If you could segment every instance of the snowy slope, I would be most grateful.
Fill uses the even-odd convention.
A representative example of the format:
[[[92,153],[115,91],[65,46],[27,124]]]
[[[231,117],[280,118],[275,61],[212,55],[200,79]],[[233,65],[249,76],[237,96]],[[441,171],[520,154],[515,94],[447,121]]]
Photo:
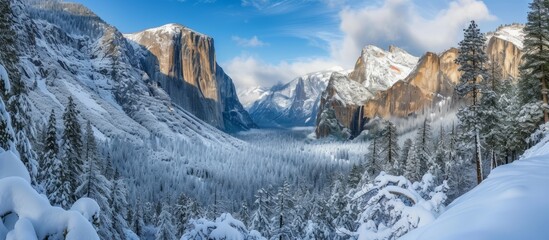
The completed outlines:
[[[450,204],[447,210],[432,223],[424,227],[417,229],[406,235],[401,239],[451,239],[531,239],[549,239],[549,206],[547,202],[549,198],[549,189],[547,184],[549,180],[549,138],[545,137],[542,142],[526,152],[521,159],[510,164],[501,166],[493,170],[488,177],[479,185]]]
[[[22,74],[22,78],[31,89],[29,95],[33,104],[33,119],[39,123],[44,122],[47,114],[54,109],[60,121],[68,97],[73,96],[80,111],[81,121],[90,120],[96,131],[96,135],[102,138],[122,138],[138,144],[153,135],[159,135],[184,139],[188,142],[221,145],[238,145],[242,143],[199,119],[174,103],[163,89],[152,82],[140,63],[133,48],[118,30],[106,23],[86,8],[78,4],[49,1],[30,1],[30,5],[24,5],[17,1],[17,5],[14,9],[17,19],[14,27],[18,32],[18,36]]]
[[[261,126],[281,126],[285,127],[298,126],[311,126],[315,124],[321,94],[326,88],[330,77],[333,72],[346,73],[342,68],[334,68],[329,70],[311,73],[296,78],[287,84],[274,86],[268,91],[261,93],[259,89],[250,91],[260,96],[250,108],[249,111],[254,121]]]

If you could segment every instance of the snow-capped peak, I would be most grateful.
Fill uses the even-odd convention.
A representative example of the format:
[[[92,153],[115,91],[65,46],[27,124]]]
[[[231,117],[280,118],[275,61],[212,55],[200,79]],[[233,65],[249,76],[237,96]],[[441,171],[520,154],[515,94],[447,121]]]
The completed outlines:
[[[161,26],[144,30],[139,32],[127,34],[124,34],[125,37],[131,40],[135,40],[142,37],[144,34],[165,35],[163,34],[170,35],[175,35],[180,34],[183,32],[192,32],[198,35],[206,37],[208,36],[199,32],[182,25],[177,23],[170,23]]]
[[[523,47],[523,43],[525,36],[524,29],[524,25],[522,24],[518,24],[514,23],[516,24],[504,25],[503,25],[497,28],[495,32],[489,32],[485,35],[488,42],[492,37],[500,38],[500,39],[508,41],[512,43],[520,49],[524,48]]]
[[[419,58],[407,53],[406,51],[395,46],[389,46],[388,51],[372,45],[367,45],[362,50],[360,58],[357,61],[354,71],[350,74],[350,78],[360,83],[364,86],[372,91],[384,90],[390,87],[397,81],[405,78],[413,69]]]

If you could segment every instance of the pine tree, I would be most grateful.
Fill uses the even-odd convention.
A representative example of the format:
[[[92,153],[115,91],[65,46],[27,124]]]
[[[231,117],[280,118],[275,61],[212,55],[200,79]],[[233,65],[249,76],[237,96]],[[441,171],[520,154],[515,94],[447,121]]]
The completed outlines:
[[[528,20],[524,29],[525,34],[524,45],[521,69],[520,94],[523,104],[532,104],[542,100],[543,102],[543,109],[544,122],[549,122],[548,103],[548,87],[547,83],[549,76],[549,1],[543,0],[535,0],[529,5],[530,11],[527,18]]]
[[[292,222],[294,215],[295,200],[290,192],[290,186],[288,182],[284,181],[283,185],[279,189],[275,199],[274,198],[276,216],[274,215],[272,221],[273,225],[272,229],[275,229],[273,237],[278,237],[279,240],[286,239],[292,239],[293,237],[292,230],[288,223]]]
[[[11,117],[2,99],[0,99],[0,112],[0,147],[5,150],[10,150],[14,152],[16,151],[15,142],[15,133],[11,123]]]
[[[420,180],[422,176],[422,172],[420,160],[418,156],[418,151],[417,151],[415,143],[411,145],[408,155],[408,158],[406,162],[406,170],[404,174],[405,177],[411,181],[418,181]]]
[[[4,102],[8,101],[10,90],[10,85],[9,78],[12,80],[18,78],[20,78],[20,74],[17,65],[19,61],[19,56],[16,47],[17,47],[16,40],[17,35],[12,27],[14,23],[14,16],[11,7],[11,1],[0,1],[0,42],[2,43],[0,46],[0,65],[3,65],[8,74],[9,79],[6,79],[1,79],[4,80],[0,82],[0,96]]]
[[[6,150],[11,149],[15,150],[15,136],[12,128],[11,127],[11,120],[7,119],[8,115],[6,115],[2,114],[1,116],[0,114],[0,146],[1,148]],[[2,112],[6,112],[6,110],[3,101],[1,107]]]
[[[143,235],[143,229],[145,225],[143,218],[143,210],[141,206],[141,202],[138,198],[137,203],[135,206],[135,210],[134,214],[132,218],[133,219],[132,224],[132,229],[135,234],[140,237],[144,236]]]
[[[83,172],[83,164],[84,166],[82,150],[83,146],[81,128],[78,118],[78,111],[72,97],[69,97],[67,106],[63,116],[64,124],[64,130],[62,138],[62,144],[63,148],[62,153],[62,162],[65,167],[64,169],[67,173],[68,180],[71,192],[75,193],[80,183],[80,177]],[[73,203],[77,198],[76,194],[71,195],[70,203]]]
[[[175,235],[176,231],[173,222],[172,216],[170,212],[171,211],[167,205],[164,205],[161,212],[159,216],[159,220],[158,231],[156,234],[156,240],[174,240],[178,238]]]
[[[399,168],[395,168],[395,171],[396,175],[403,175],[406,170],[407,162],[409,153],[411,148],[413,144],[413,142],[410,138],[406,139],[401,150],[401,152],[400,157],[398,161],[400,166]]]
[[[420,177],[427,172],[429,168],[429,164],[431,157],[432,153],[431,148],[431,135],[432,133],[429,119],[425,118],[421,126],[418,128],[415,146],[416,153],[414,157],[416,157],[419,164],[419,173],[418,173]]]
[[[128,205],[127,200],[127,190],[126,185],[124,179],[120,179],[118,172],[115,171],[114,176],[111,187],[111,195],[109,201],[112,211],[111,219],[112,225],[111,229],[113,230],[112,234],[114,239],[118,239],[122,240],[126,239],[124,229],[128,228],[128,224],[125,217],[127,214],[127,210],[126,206]]]
[[[479,111],[479,117],[482,124],[481,135],[484,136],[485,147],[489,152],[489,156],[492,168],[497,167],[497,160],[501,149],[502,127],[505,121],[501,116],[505,116],[506,115],[504,111],[505,106],[501,105],[502,101],[502,96],[506,98],[505,93],[505,82],[510,82],[503,80],[502,72],[501,68],[497,62],[493,61],[489,62],[488,77],[488,83],[485,89],[482,93],[481,104]]]
[[[397,130],[395,125],[389,121],[385,121],[385,126],[382,130],[379,143],[381,149],[380,155],[382,155],[382,161],[385,167],[382,170],[392,173],[395,171],[392,169],[396,169],[400,168],[398,161],[400,149],[398,142]]]
[[[11,80],[11,90],[10,97],[8,101],[8,107],[11,114],[12,125],[13,125],[16,135],[16,148],[19,154],[21,161],[24,163],[28,170],[31,178],[31,182],[35,188],[39,185],[37,181],[39,165],[37,159],[37,155],[33,149],[30,139],[33,139],[36,133],[33,122],[30,118],[31,106],[30,100],[28,98],[28,90],[21,77],[16,77]]]
[[[251,217],[251,229],[254,229],[260,232],[264,236],[271,236],[270,220],[270,216],[272,215],[272,210],[270,207],[272,204],[272,197],[270,193],[266,190],[262,188],[258,190],[255,196],[256,199],[254,203],[256,208]]]
[[[431,163],[430,170],[431,174],[435,176],[439,182],[443,182],[441,181],[447,179],[446,172],[446,161],[448,161],[447,156],[448,158],[448,150],[446,144],[445,137],[444,139],[445,133],[443,128],[441,125],[440,134],[438,139],[436,142],[436,149]]]
[[[94,199],[97,202],[101,209],[100,222],[100,226],[98,230],[99,235],[104,239],[111,238],[111,234],[115,231],[112,227],[111,217],[113,214],[109,201],[111,192],[111,182],[102,175],[99,160],[97,156],[97,145],[95,141],[94,133],[90,122],[88,121],[86,129],[85,156],[85,165],[83,171],[81,184],[76,191],[76,195],[80,197],[86,197]]]
[[[368,178],[372,179],[376,177],[381,171],[382,169],[381,165],[380,148],[380,136],[379,131],[373,129],[372,134],[372,138],[370,141],[368,148],[368,156],[369,160],[366,168],[366,172],[368,176]]]
[[[238,211],[239,218],[245,226],[249,226],[250,220],[250,214],[249,216],[250,211],[247,203],[246,202],[242,202],[239,212]]]
[[[456,91],[461,97],[470,96],[472,102],[467,108],[461,109],[458,113],[458,118],[463,129],[464,137],[463,141],[474,142],[474,157],[477,167],[477,182],[479,183],[483,180],[481,150],[481,141],[480,132],[482,128],[479,116],[479,107],[480,103],[478,98],[482,90],[486,89],[485,87],[487,76],[486,64],[488,59],[485,50],[486,39],[474,21],[473,20],[467,29],[464,29],[464,39],[459,43],[458,56],[456,63],[460,65],[459,70],[462,74],[460,78],[460,82],[456,87]]]
[[[43,168],[42,177],[46,193],[52,205],[67,208],[69,207],[69,201],[71,193],[68,185],[66,173],[63,169],[63,165],[59,157],[59,148],[57,140],[57,133],[55,113],[53,109],[49,118],[46,132],[44,149],[42,157]]]
[[[177,236],[181,236],[183,235],[185,231],[185,227],[190,219],[192,218],[191,206],[193,205],[193,201],[184,194],[182,193],[178,198],[173,210],[174,214],[175,223]]]
[[[361,167],[363,166],[357,164],[353,164],[349,174],[348,183],[351,188],[355,188],[357,186],[361,179],[362,175],[364,171],[364,167]]]

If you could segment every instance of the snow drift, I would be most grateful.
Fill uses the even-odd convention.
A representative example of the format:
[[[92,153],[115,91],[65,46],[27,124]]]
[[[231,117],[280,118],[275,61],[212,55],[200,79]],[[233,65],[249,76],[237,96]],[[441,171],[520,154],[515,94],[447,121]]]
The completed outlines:
[[[549,137],[545,137],[541,142],[526,152],[521,159],[509,164],[498,167],[492,171],[486,180],[476,187],[450,204],[447,210],[432,223],[411,232],[402,238],[407,240],[416,239],[470,239],[549,239],[549,207],[548,203],[549,195],[549,189],[546,185],[549,181]]]

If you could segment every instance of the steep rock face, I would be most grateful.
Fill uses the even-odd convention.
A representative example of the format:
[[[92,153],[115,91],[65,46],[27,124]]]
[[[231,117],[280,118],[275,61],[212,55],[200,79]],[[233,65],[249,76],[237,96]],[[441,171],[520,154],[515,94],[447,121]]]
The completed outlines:
[[[216,63],[214,44],[213,39],[183,26],[176,24],[168,24],[161,27],[150,29],[134,34],[126,34],[125,37],[134,43],[135,50],[140,53],[140,59],[145,72],[164,89],[175,103],[206,122],[221,129],[232,131],[247,129],[254,126],[249,117],[238,101],[232,81]],[[235,112],[240,117],[234,117]]]
[[[82,5],[53,1],[32,1],[28,4],[19,4],[15,1],[14,12],[17,17],[13,27],[17,32],[17,42],[21,77],[29,88],[29,97],[31,104],[33,122],[42,123],[53,109],[60,118],[68,97],[72,96],[80,112],[81,121],[90,121],[98,139],[118,138],[138,144],[143,144],[152,136],[174,137],[195,143],[217,144],[221,146],[238,145],[242,143],[199,119],[173,102],[166,91],[159,87],[143,70],[139,55],[118,30],[104,22]]]
[[[216,67],[216,75],[217,85],[219,89],[220,102],[223,112],[222,112],[225,130],[225,131],[232,132],[243,130],[247,130],[256,127],[250,116],[239,101],[232,79],[227,75],[218,64]]]
[[[381,91],[373,98],[365,103],[364,117],[371,119],[377,116],[385,118],[391,116],[404,117],[409,115],[424,107],[429,106],[429,103],[435,102],[446,97],[452,96],[454,86],[459,80],[460,74],[458,70],[458,65],[454,62],[457,56],[457,49],[453,48],[439,55],[427,52],[419,61],[416,67],[404,81],[399,81],[385,91]]]
[[[351,80],[345,75],[338,73],[333,73],[330,78],[328,85],[322,95],[320,103],[321,109],[318,113],[315,132],[317,137],[324,137],[333,134],[344,137],[347,134],[342,133],[343,129],[348,129],[348,134],[355,135],[357,131],[356,126],[362,126],[362,107],[367,100],[374,96],[372,92],[361,84],[355,81]]]
[[[312,126],[315,124],[320,102],[321,94],[328,84],[330,77],[333,72],[343,72],[343,70],[338,68],[321,72],[311,73],[297,78],[286,84],[274,86],[268,91],[263,93],[259,99],[254,102],[249,111],[254,121],[261,126],[272,127]]]
[[[490,60],[496,62],[501,70],[501,76],[505,78],[510,78],[517,79],[520,75],[519,71],[519,67],[521,62],[522,54],[521,48],[513,43],[502,39],[497,37],[493,37],[489,40],[486,51]]]

